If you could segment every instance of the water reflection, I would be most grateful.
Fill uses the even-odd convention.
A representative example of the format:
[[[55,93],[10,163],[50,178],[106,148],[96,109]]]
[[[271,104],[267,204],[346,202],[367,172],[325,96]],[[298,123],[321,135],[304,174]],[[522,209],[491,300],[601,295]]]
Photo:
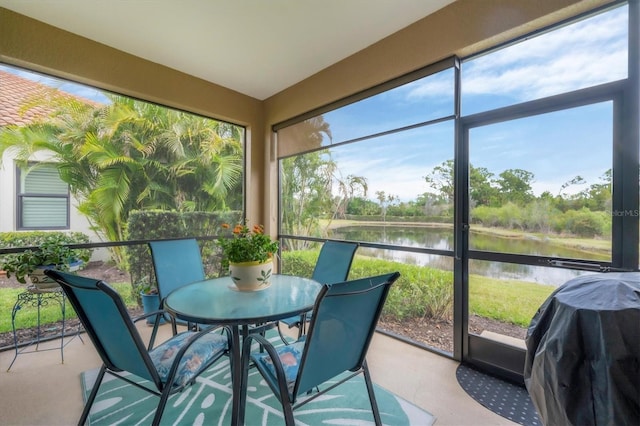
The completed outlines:
[[[344,239],[358,241],[389,244],[408,247],[425,247],[435,249],[453,251],[453,230],[449,228],[398,226],[349,226],[332,230],[329,237],[333,239]],[[479,233],[472,233],[470,240],[471,249],[496,252],[594,260],[603,260],[608,256],[557,245],[543,239],[527,238],[509,238]],[[499,279],[513,279],[557,286],[577,276],[582,275],[582,271],[496,262],[487,262],[470,260],[471,273]],[[358,253],[385,259],[446,270],[452,270],[452,259],[444,256],[391,250],[361,248]]]
[[[453,271],[453,258],[440,255],[435,255],[400,251],[396,250],[379,249],[373,248],[362,247],[358,249],[358,254],[402,263],[411,265],[428,266],[437,269],[448,271]]]

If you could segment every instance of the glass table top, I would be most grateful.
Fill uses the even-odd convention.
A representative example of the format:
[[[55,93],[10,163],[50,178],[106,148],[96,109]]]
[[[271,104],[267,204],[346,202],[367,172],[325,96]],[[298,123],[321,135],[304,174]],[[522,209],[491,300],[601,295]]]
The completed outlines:
[[[202,323],[252,324],[265,321],[271,321],[290,317],[312,309],[317,295],[321,288],[321,284],[311,279],[287,275],[273,275],[271,279],[271,285],[267,288],[256,291],[246,292],[238,291],[230,277],[217,278],[189,284],[170,293],[165,302],[166,309],[182,319],[193,322]]]

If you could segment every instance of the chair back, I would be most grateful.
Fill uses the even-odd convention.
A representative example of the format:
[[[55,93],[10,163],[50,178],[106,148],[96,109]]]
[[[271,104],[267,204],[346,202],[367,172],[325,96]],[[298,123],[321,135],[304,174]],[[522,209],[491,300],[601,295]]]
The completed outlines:
[[[397,280],[400,274],[397,272],[388,274],[323,286],[315,302],[312,320],[310,324],[295,386],[293,390],[293,395],[300,395],[345,371],[356,371],[362,367],[371,340],[391,285]]]
[[[181,239],[179,240],[154,241],[148,243],[151,251],[158,288],[160,300],[163,300],[170,292],[187,284],[206,279],[199,245],[195,239]]]
[[[312,278],[316,281],[322,284],[330,284],[342,282],[347,280],[350,269],[354,256],[359,244],[355,243],[339,241],[326,241],[322,247],[313,272]]]
[[[119,294],[105,282],[55,270],[46,270],[45,274],[55,280],[62,288],[104,363],[110,369],[116,371],[127,371],[149,380],[159,388],[161,384],[159,376],[148,353],[144,343],[128,313],[125,305]]]

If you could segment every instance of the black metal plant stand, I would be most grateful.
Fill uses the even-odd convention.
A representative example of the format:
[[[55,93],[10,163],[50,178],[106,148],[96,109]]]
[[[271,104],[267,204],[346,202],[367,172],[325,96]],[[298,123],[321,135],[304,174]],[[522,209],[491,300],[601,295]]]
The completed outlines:
[[[40,343],[49,340],[41,338],[41,307],[48,306],[52,303],[58,303],[61,309],[62,317],[62,325],[60,341],[61,362],[64,363],[64,348],[73,338],[78,337],[84,344],[79,329],[73,337],[65,342],[66,298],[62,288],[58,286],[44,289],[37,288],[32,285],[27,288],[27,290],[19,294],[12,310],[12,329],[13,333],[15,354],[13,359],[7,370],[9,371],[20,354],[31,353],[53,350],[58,350],[58,347],[42,349],[39,348]],[[23,308],[37,308],[37,323],[36,338],[27,343],[19,343],[16,328],[16,315]],[[34,346],[35,344],[35,349],[28,349]]]

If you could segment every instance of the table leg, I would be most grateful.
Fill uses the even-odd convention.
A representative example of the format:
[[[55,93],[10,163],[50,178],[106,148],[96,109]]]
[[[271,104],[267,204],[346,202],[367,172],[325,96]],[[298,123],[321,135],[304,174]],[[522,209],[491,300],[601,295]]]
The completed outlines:
[[[238,325],[231,326],[232,334],[231,360],[232,392],[232,412],[231,425],[236,426],[238,422],[240,408],[241,384],[242,371],[241,358],[240,333],[240,329]]]

